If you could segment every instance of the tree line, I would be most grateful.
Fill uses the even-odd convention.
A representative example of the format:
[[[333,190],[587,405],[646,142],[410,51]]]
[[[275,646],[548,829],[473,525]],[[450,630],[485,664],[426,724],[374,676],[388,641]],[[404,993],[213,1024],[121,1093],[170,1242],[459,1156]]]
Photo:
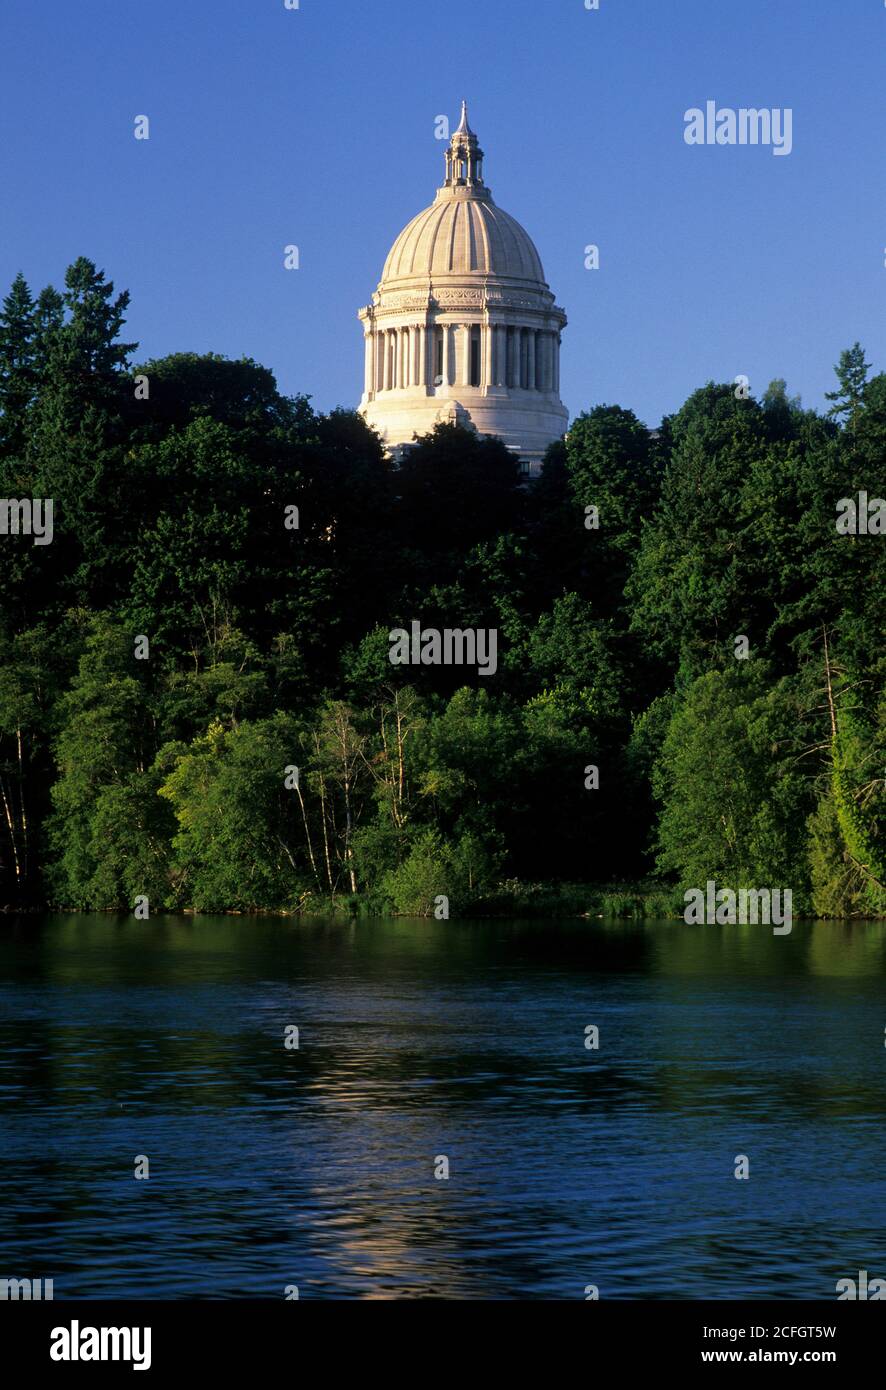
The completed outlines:
[[[316,413],[307,396],[282,397],[270,371],[252,361],[186,353],[134,364],[136,345],[122,340],[129,300],[86,258],[36,298],[18,275],[0,311],[0,498],[53,499],[53,543],[0,533],[0,905],[130,910],[138,898],[159,909],[306,911],[335,901],[364,912],[430,913],[443,895],[455,914],[591,901],[592,886],[639,883],[674,894],[714,879],[723,887],[789,886],[798,910],[825,916],[883,915],[886,904],[886,657],[883,650],[885,536],[877,530],[876,500],[886,497],[886,374],[873,375],[858,344],[842,353],[828,413],[809,411],[777,380],[757,399],[731,384],[707,383],[652,432],[628,409],[604,404],[579,415],[529,486],[501,442],[441,424],[395,466],[356,413]],[[460,666],[392,666],[389,633],[409,626],[496,630],[499,654],[494,677]],[[836,526],[846,499],[875,518],[867,529]]]

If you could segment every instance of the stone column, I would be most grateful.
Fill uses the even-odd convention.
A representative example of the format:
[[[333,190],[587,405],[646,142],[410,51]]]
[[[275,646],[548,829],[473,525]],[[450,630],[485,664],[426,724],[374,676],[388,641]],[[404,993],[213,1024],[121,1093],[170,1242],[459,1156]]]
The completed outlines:
[[[374,380],[373,376],[374,368],[374,335],[371,329],[365,334],[365,367],[364,390],[367,397],[370,397],[374,389]]]
[[[560,385],[560,336],[559,331],[555,331],[552,336],[553,356],[553,391],[559,395]]]
[[[550,333],[545,329],[539,335],[540,359],[540,366],[539,389],[546,393],[550,391]]]
[[[529,390],[536,390],[536,377],[537,335],[535,330],[530,329],[528,335],[528,376],[527,385]]]
[[[463,357],[462,361],[461,384],[466,387],[470,386],[471,378],[471,340],[472,332],[470,324],[465,324],[462,328],[461,336]]]

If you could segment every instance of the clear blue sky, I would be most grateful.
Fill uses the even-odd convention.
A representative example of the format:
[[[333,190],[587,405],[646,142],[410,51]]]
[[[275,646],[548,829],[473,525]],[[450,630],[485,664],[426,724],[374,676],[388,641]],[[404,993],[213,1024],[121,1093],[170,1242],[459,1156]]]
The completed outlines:
[[[564,335],[562,396],[573,414],[600,401],[629,405],[651,426],[706,380],[747,375],[755,392],[779,375],[809,405],[820,405],[840,349],[860,338],[878,370],[886,369],[886,8],[879,0],[607,0],[593,13],[578,0],[306,0],[286,11],[283,0],[2,0],[0,12],[0,276],[3,293],[19,268],[35,288],[61,281],[66,264],[85,253],[133,295],[128,336],[141,342],[140,359],[183,349],[252,356],[273,369],[284,392],[310,392],[318,408],[356,404],[362,388],[362,340],[355,310],[370,299],[393,237],[432,197],[442,177],[442,145],[433,138],[436,115],[456,116],[463,95],[487,155],[486,176],[497,202],[525,225],[538,245],[549,282],[571,319]],[[779,158],[766,148],[691,148],[683,142],[683,112],[712,98],[721,106],[793,108],[793,154]],[[601,246],[601,271],[583,269],[587,243]],[[301,270],[283,270],[283,247],[300,246]],[[151,141],[133,139],[133,120],[150,116]]]

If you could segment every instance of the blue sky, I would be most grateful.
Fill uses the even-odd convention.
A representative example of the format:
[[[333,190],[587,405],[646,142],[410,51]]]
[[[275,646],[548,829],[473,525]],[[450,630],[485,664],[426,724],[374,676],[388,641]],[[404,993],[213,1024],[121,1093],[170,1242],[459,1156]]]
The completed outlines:
[[[127,337],[140,340],[140,359],[186,349],[252,356],[273,369],[284,392],[308,391],[318,408],[356,404],[362,388],[362,340],[355,310],[370,299],[391,241],[442,182],[442,145],[433,136],[438,113],[456,118],[463,95],[487,155],[485,173],[496,201],[525,225],[539,248],[550,284],[570,318],[563,346],[562,396],[573,414],[603,401],[631,406],[651,426],[706,380],[747,375],[755,392],[779,375],[809,405],[821,405],[840,349],[859,338],[877,369],[886,370],[886,4],[873,0],[607,0],[592,12],[579,0],[303,0],[297,12],[277,0],[4,0],[0,12],[0,282],[3,291],[20,268],[34,288],[61,281],[66,264],[85,253],[133,296]],[[781,158],[765,147],[690,147],[683,141],[684,112],[711,99],[722,106],[793,108],[793,152]],[[300,247],[301,270],[283,269],[284,246]],[[584,269],[584,247],[600,245],[601,270]],[[151,119],[151,140],[134,140],[134,117]]]

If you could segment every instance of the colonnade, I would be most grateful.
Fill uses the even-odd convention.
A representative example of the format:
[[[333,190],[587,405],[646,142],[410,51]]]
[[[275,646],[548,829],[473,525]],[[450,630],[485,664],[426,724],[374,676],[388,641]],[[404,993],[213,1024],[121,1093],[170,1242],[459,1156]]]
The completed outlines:
[[[394,389],[420,389],[437,386],[481,389],[497,387],[559,393],[559,330],[537,329],[504,324],[472,323],[417,324],[371,331],[366,335],[366,362],[365,389],[367,397]]]

